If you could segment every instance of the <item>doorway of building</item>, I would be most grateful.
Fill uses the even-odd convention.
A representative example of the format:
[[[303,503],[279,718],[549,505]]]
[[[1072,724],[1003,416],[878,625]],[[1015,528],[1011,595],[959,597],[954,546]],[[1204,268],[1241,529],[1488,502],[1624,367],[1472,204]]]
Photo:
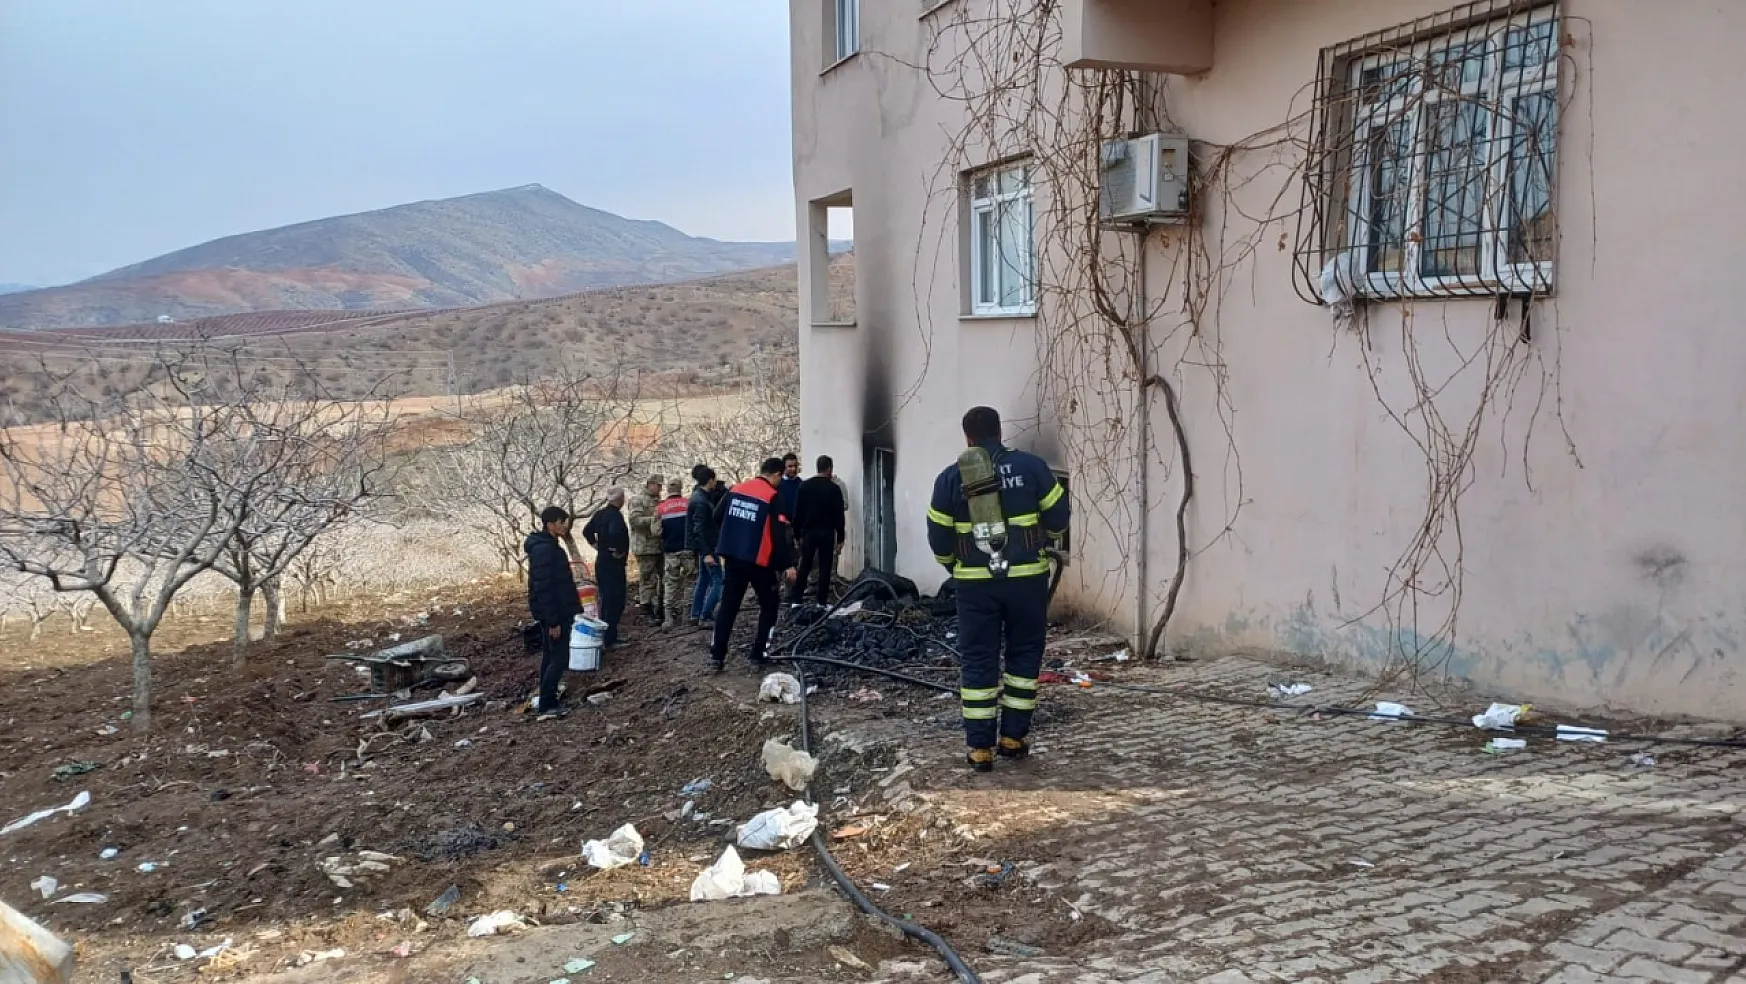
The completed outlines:
[[[896,462],[894,449],[874,447],[870,450],[865,469],[865,484],[863,501],[866,505],[864,517],[865,553],[867,566],[881,571],[896,572],[897,548],[895,495],[895,478]]]

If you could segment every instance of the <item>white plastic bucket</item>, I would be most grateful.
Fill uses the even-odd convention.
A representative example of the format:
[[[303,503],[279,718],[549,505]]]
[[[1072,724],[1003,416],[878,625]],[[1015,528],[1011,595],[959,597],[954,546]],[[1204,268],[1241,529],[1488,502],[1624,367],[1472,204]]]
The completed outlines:
[[[575,618],[570,637],[569,670],[583,672],[594,671],[600,669],[606,623],[584,615],[579,615]]]

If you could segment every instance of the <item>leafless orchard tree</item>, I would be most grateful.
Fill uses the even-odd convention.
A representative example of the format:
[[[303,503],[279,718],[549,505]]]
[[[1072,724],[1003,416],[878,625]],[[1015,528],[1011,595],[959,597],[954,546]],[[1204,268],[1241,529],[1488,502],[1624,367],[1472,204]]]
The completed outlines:
[[[636,371],[620,367],[595,372],[562,362],[543,375],[511,388],[464,399],[457,413],[467,436],[459,443],[429,450],[417,468],[408,470],[408,496],[423,498],[423,509],[439,508],[489,539],[505,571],[521,571],[524,560],[520,546],[528,532],[537,527],[539,511],[554,503],[582,515],[598,507],[608,486],[623,482],[655,457],[657,431],[643,397],[641,377]]]
[[[277,462],[269,483],[252,485],[252,491],[225,489],[224,501],[237,515],[226,517],[231,533],[212,567],[236,586],[233,664],[241,667],[246,658],[253,597],[259,592],[267,606],[265,639],[275,636],[284,610],[280,584],[297,560],[317,542],[386,490],[391,478],[385,453],[390,416],[386,403],[300,398],[287,394],[258,393],[240,408],[249,423],[233,452],[233,475],[249,479],[254,471],[245,464],[254,456],[269,455]]]
[[[722,480],[750,477],[765,458],[799,450],[799,414],[798,363],[795,353],[787,351],[760,351],[749,360],[738,393],[739,403],[718,413],[669,411],[670,424],[661,435],[661,456],[665,465],[687,474],[692,465],[702,462],[714,468]]]
[[[41,368],[47,396],[34,416],[48,421],[26,428],[9,407],[0,432],[0,564],[48,583],[55,593],[90,592],[129,636],[133,671],[133,719],[136,731],[149,729],[152,697],[151,641],[178,591],[214,564],[249,513],[237,504],[271,487],[287,446],[249,419],[246,378],[230,377],[209,353],[162,353],[149,384],[121,397],[95,397],[45,364]]]

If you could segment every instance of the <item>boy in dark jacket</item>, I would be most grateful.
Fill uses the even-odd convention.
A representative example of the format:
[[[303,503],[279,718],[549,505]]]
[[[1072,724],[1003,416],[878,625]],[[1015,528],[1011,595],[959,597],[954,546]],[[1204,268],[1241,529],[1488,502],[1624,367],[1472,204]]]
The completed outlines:
[[[760,612],[750,658],[755,667],[768,663],[767,646],[777,618],[781,578],[792,566],[792,543],[789,518],[779,502],[778,490],[784,462],[772,457],[763,464],[759,476],[735,486],[718,507],[716,517],[721,527],[716,547],[724,566],[724,592],[717,615],[711,653],[714,672],[723,671],[731,632],[749,586],[758,597]]]
[[[582,610],[569,556],[562,543],[570,533],[571,517],[563,507],[551,506],[541,512],[542,529],[529,535],[523,544],[528,561],[528,598],[530,613],[541,625],[542,658],[536,707],[539,721],[564,716],[558,699],[558,688],[568,662],[568,633],[573,620]]]
[[[695,554],[698,562],[698,576],[691,602],[690,617],[700,626],[710,625],[722,592],[721,565],[715,553],[719,530],[714,514],[715,508],[725,493],[713,469],[699,463],[691,472],[696,485],[689,499],[687,509],[687,548]]]

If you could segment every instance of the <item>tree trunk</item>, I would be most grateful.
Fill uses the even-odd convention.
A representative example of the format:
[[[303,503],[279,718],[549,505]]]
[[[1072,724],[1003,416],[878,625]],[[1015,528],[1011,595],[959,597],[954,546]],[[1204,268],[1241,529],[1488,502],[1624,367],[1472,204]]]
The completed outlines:
[[[136,733],[145,734],[150,728],[152,688],[151,671],[150,636],[135,633],[130,635],[133,676],[133,712],[132,723]]]
[[[239,589],[236,594],[235,619],[233,641],[233,668],[241,669],[246,663],[246,652],[249,639],[249,629],[251,609],[254,590]]]
[[[276,639],[285,619],[285,600],[279,581],[275,578],[264,583],[261,588],[263,600],[266,607],[263,641],[271,641]]]

